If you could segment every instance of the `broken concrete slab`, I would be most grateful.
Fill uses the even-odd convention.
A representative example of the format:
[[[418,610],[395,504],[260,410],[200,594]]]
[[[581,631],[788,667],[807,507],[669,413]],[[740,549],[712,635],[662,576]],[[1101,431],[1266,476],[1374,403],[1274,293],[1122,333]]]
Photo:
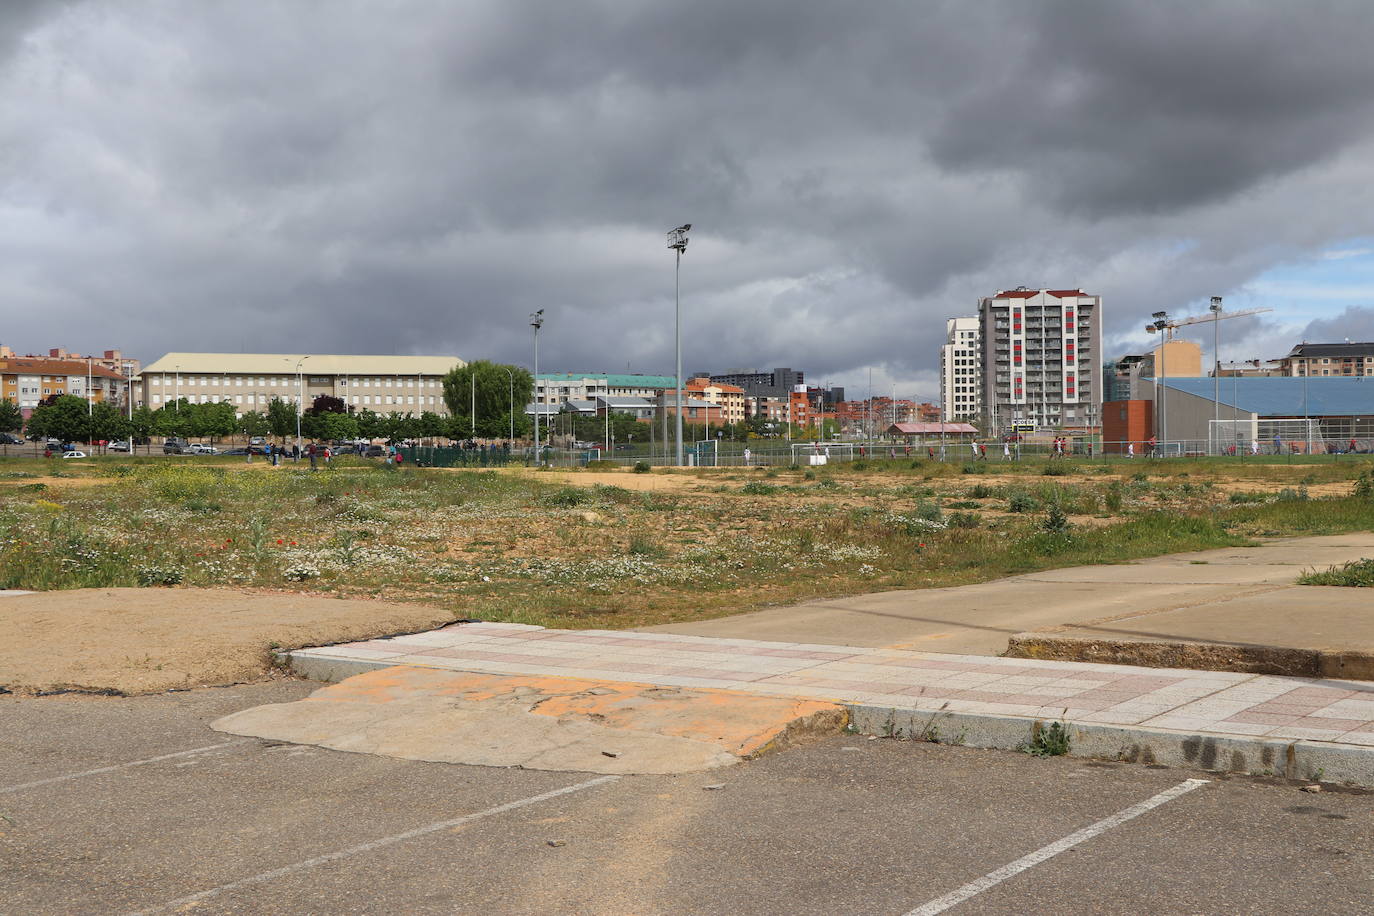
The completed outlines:
[[[252,708],[217,720],[211,727],[234,734],[401,758],[492,766],[618,774],[660,774],[692,772],[725,766],[811,737],[838,732],[848,721],[842,706],[822,701],[749,695],[733,692],[546,677],[503,676],[398,666],[358,675],[315,692],[303,701]]]

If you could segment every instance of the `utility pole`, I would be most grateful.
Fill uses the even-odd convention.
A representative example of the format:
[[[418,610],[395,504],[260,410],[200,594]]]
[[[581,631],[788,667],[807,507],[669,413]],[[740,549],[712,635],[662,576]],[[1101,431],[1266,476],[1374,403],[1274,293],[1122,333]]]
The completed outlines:
[[[687,234],[692,227],[689,222],[667,233],[668,248],[675,251],[675,295],[676,413],[675,427],[676,437],[676,464],[681,467],[684,463],[683,424],[683,384],[681,338],[680,277],[680,267],[681,257],[688,244]]]

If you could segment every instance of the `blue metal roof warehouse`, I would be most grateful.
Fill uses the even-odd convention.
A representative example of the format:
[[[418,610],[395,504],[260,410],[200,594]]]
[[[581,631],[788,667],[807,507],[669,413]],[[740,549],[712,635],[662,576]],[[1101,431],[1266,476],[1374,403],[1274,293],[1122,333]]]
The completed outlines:
[[[1220,378],[1219,397],[1221,403],[1264,417],[1353,417],[1374,415],[1374,378],[1291,377]],[[1211,377],[1198,378],[1168,378],[1161,381],[1169,388],[1209,400],[1213,399],[1214,381]]]

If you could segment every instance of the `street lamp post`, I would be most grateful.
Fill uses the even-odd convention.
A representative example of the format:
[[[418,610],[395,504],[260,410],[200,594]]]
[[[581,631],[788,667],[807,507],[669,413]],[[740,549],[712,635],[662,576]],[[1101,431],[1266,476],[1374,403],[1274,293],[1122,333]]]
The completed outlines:
[[[1210,300],[1209,310],[1213,313],[1214,339],[1214,413],[1213,432],[1209,439],[1215,438],[1217,442],[1216,453],[1221,454],[1219,434],[1220,430],[1219,423],[1219,373],[1220,369],[1219,350],[1219,331],[1223,299],[1219,296],[1213,296]],[[1209,452],[1212,444],[1209,440]]]
[[[297,362],[294,370],[298,376],[298,386],[299,390],[296,416],[296,451],[299,456],[302,443],[301,424],[304,396],[304,388],[302,368],[304,362],[309,359],[309,356],[302,356]],[[289,358],[285,361],[289,362]]]
[[[683,385],[681,339],[680,278],[680,260],[688,244],[687,234],[692,228],[689,222],[667,233],[667,247],[675,251],[675,319],[676,415],[675,427],[676,435],[676,464],[681,467],[684,463],[683,424]]]
[[[1155,403],[1159,413],[1159,439],[1166,455],[1168,451],[1167,444],[1167,374],[1166,337],[1170,324],[1166,311],[1153,312],[1154,322],[1148,328],[1159,331],[1162,338],[1155,373]],[[1161,394],[1161,382],[1165,383]]]
[[[540,463],[540,440],[539,433],[540,405],[538,395],[538,333],[544,321],[544,310],[540,309],[531,315],[530,325],[533,329],[534,361],[534,448],[536,461]]]

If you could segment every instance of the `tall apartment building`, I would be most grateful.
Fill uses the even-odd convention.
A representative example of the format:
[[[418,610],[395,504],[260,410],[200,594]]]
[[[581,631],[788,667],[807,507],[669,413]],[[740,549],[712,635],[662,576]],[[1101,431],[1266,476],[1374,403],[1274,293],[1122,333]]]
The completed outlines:
[[[450,356],[436,356],[168,353],[145,368],[138,379],[140,402],[154,409],[183,397],[194,403],[232,403],[237,413],[265,410],[273,398],[309,407],[319,394],[340,398],[350,408],[393,414],[432,412],[443,416],[449,413],[443,397],[442,378],[451,370],[465,365],[463,360]]]
[[[1102,394],[1101,357],[1101,298],[1078,289],[1031,289],[1020,287],[979,300],[979,317],[982,370],[983,417],[991,429],[1003,430],[1015,427],[1049,428],[1085,426],[1099,417]]]
[[[767,372],[751,369],[732,369],[722,374],[709,374],[710,381],[714,383],[734,385],[743,388],[747,397],[757,397],[761,396],[789,398],[799,385],[805,385],[804,372],[784,367]]]
[[[1279,361],[1283,376],[1365,376],[1374,375],[1374,342],[1348,342],[1342,343],[1320,344],[1300,343]]]
[[[940,352],[941,384],[941,405],[943,417],[952,420],[979,419],[982,414],[982,357],[980,345],[979,317],[974,316],[948,319],[946,323],[947,339]]]

